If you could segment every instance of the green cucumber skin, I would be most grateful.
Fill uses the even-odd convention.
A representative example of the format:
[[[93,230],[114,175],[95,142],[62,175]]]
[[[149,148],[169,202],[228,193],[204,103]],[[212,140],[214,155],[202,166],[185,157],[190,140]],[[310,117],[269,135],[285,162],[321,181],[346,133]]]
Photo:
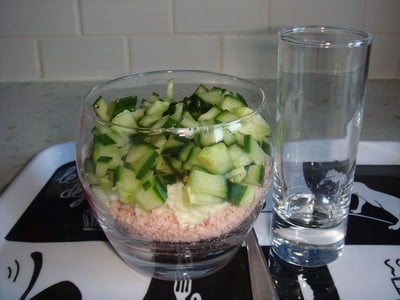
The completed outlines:
[[[103,97],[99,96],[95,101],[93,105],[93,108],[96,114],[101,120],[105,121],[109,121],[111,117],[110,112],[109,113],[110,108],[107,103],[104,99]]]
[[[253,113],[242,96],[234,94],[226,90],[216,87],[209,89],[200,84],[193,95],[179,102],[173,102],[173,83],[168,81],[166,97],[162,98],[157,94],[151,94],[141,107],[137,107],[137,97],[124,97],[108,104],[101,96],[96,100],[93,108],[100,119],[112,122],[105,126],[99,123],[93,130],[93,153],[87,168],[92,183],[108,189],[112,187],[118,191],[122,202],[128,204],[136,204],[148,211],[163,204],[167,197],[167,184],[183,181],[190,194],[191,204],[196,205],[210,205],[227,201],[235,205],[246,207],[252,203],[255,189],[263,184],[265,156],[271,150],[267,140],[271,133],[270,128],[261,116]],[[253,115],[229,127],[218,126],[207,132],[202,131],[191,138],[182,138],[170,133],[165,133],[157,137],[146,136],[127,128],[139,126],[150,128],[196,127],[202,124],[210,125],[228,122],[249,114]],[[101,179],[91,174],[102,175]],[[113,122],[119,126],[112,126]]]
[[[129,97],[125,97],[117,99],[114,103],[114,107],[111,115],[111,119],[113,118],[120,113],[126,110],[130,111],[134,111],[136,109],[137,97],[135,96],[127,96]]]

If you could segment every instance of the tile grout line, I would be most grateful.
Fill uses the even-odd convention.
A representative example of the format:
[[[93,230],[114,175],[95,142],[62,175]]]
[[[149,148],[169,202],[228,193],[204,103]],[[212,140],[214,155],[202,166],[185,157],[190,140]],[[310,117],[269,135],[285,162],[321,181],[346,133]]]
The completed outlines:
[[[222,74],[224,71],[225,73],[223,65],[224,67],[223,59],[224,61],[224,55],[223,51],[224,47],[223,35],[221,35],[223,34],[219,35],[220,43],[220,65],[219,69]]]
[[[271,30],[271,18],[272,14],[271,12],[272,4],[272,0],[268,0],[267,15],[267,32],[270,32]]]
[[[171,12],[172,24],[170,25],[171,27],[171,31],[174,36],[176,33],[176,23],[175,16],[176,18],[175,13],[176,5],[175,0],[172,0],[171,3]]]
[[[76,19],[78,31],[78,34],[81,36],[83,36],[83,22],[82,9],[82,5],[81,0],[75,0],[75,7]]]
[[[125,36],[124,39],[125,46],[124,47],[124,51],[125,51],[124,55],[127,61],[127,68],[125,68],[125,72],[128,72],[129,74],[134,72],[133,67],[133,65],[131,55],[131,43],[133,43],[132,38],[132,37]]]
[[[360,25],[359,23],[361,29],[365,30],[366,16],[366,9],[367,5],[366,1],[368,0],[363,0],[362,2],[361,0],[361,5],[360,10],[361,12],[360,17],[360,21],[359,19]]]
[[[40,79],[45,79],[44,68],[43,56],[42,49],[42,45],[41,40],[35,39],[34,41],[36,56],[35,54],[38,68],[38,75]]]

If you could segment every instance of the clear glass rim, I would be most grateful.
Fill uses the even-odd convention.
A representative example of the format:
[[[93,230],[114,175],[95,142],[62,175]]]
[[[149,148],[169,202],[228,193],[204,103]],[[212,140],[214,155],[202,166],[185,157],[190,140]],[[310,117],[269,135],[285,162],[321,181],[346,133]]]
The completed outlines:
[[[299,26],[292,26],[281,28],[278,33],[279,39],[290,43],[307,46],[314,47],[333,48],[337,47],[348,48],[354,48],[366,46],[371,44],[373,39],[372,34],[361,30],[350,28],[325,25],[315,25]],[[303,34],[320,34],[321,38],[305,38]]]
[[[159,70],[132,74],[121,76],[113,79],[98,83],[85,94],[83,98],[83,114],[98,124],[111,125],[117,127],[134,130],[137,132],[158,133],[174,133],[178,134],[189,131],[196,132],[196,131],[211,130],[217,128],[222,128],[234,126],[244,120],[250,118],[254,115],[268,109],[266,103],[266,96],[264,90],[249,80],[241,78],[237,76],[221,73],[201,70],[179,69],[175,69],[173,70]],[[100,119],[94,112],[92,108],[92,105],[95,99],[90,97],[103,88],[124,80],[153,76],[162,75],[166,76],[169,75],[173,76],[175,74],[199,74],[207,77],[207,75],[220,78],[232,82],[237,82],[247,86],[248,87],[254,89],[255,92],[260,95],[260,102],[256,109],[253,109],[253,112],[249,114],[229,122],[211,125],[201,125],[197,127],[180,127],[162,128],[132,127],[124,126]],[[165,85],[168,84],[166,80]]]

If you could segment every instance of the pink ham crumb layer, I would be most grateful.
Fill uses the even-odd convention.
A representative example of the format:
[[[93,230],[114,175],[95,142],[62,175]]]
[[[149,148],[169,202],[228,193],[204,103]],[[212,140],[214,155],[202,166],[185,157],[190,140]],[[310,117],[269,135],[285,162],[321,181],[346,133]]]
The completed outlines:
[[[244,220],[262,199],[257,196],[251,207],[246,208],[235,206],[231,204],[226,205],[209,216],[203,222],[196,224],[181,225],[171,209],[166,208],[154,209],[152,211],[145,213],[137,211],[134,206],[124,204],[118,201],[112,201],[110,206],[111,214],[116,222],[129,231],[148,239],[160,241],[177,242],[191,242],[216,237],[229,232],[241,224]]]

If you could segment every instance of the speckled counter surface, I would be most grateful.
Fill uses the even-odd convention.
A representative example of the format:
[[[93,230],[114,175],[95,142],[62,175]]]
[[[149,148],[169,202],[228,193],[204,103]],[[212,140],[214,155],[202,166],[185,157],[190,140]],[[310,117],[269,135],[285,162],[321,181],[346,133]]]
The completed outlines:
[[[0,192],[2,192],[5,188],[30,159],[38,152],[52,145],[73,140],[75,135],[80,103],[85,93],[93,86],[95,82],[43,82],[25,83],[21,82],[9,83],[2,82],[0,86],[0,151],[1,155],[0,166]],[[367,103],[365,111],[361,140],[390,141],[400,141],[400,80],[371,80],[368,84]],[[271,108],[274,109],[275,87],[275,81],[257,81],[258,84],[266,90],[271,102]]]

